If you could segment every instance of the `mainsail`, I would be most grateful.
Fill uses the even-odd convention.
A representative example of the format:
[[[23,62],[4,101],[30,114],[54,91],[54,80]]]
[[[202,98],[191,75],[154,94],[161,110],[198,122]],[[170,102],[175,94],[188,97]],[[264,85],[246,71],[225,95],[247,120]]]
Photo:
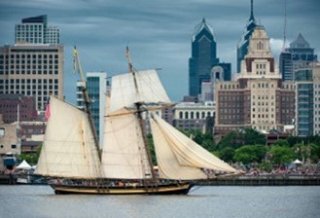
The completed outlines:
[[[203,170],[208,169],[217,172],[236,173],[237,171],[229,165],[207,151],[199,145],[167,123],[162,119],[154,114],[152,115],[151,124],[152,132],[156,151],[156,155],[158,164],[160,177],[164,178],[188,180],[193,179],[204,179],[208,177]]]
[[[149,103],[169,103],[170,100],[167,94],[160,81],[156,70],[146,70],[142,71],[138,71],[133,73],[123,74],[112,77],[112,87],[111,94],[110,111],[112,112],[120,109],[124,107],[134,107],[134,104],[138,102]]]
[[[151,178],[151,168],[148,162],[147,155],[145,148],[144,141],[140,125],[138,120],[136,114],[126,109],[121,109],[116,112],[107,114],[105,121],[104,143],[102,157],[102,165],[103,175],[107,178],[136,179]]]
[[[77,178],[95,178],[100,177],[100,165],[97,150],[94,143],[93,133],[89,125],[88,114],[54,97],[50,97],[50,116],[47,124],[44,142],[35,173],[46,176]]]

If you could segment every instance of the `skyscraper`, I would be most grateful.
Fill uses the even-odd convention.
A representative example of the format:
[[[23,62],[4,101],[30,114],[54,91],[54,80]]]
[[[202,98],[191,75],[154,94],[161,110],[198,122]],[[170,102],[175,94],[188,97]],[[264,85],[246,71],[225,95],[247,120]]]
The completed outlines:
[[[196,26],[192,39],[192,55],[189,61],[189,95],[197,97],[201,92],[201,83],[210,81],[211,70],[213,66],[219,63],[219,59],[217,58],[216,49],[216,41],[215,41],[212,28],[206,23],[205,19],[203,19],[200,24]]]
[[[251,11],[249,19],[247,23],[246,28],[242,36],[240,41],[237,46],[237,72],[239,73],[241,69],[241,63],[245,56],[248,52],[249,41],[252,34],[254,30],[257,25],[254,17],[253,10],[253,0],[251,0]]]
[[[17,44],[15,45],[7,45],[0,48],[0,94],[20,94],[28,96],[32,96],[35,98],[36,106],[38,111],[44,111],[50,94],[54,95],[61,99],[63,98],[63,77],[64,55],[63,45],[23,44],[21,45]]]
[[[20,24],[16,24],[15,29],[15,43],[20,44],[55,44],[59,44],[60,39],[59,30],[57,27],[52,26],[48,26],[47,21],[47,15],[41,15],[39,16],[26,18],[22,19],[21,23]]]
[[[290,42],[290,47],[281,52],[279,59],[280,67],[280,72],[282,75],[282,79],[285,80],[294,80],[294,77],[295,71],[305,68],[308,68],[311,63],[317,61],[317,57],[314,53],[314,49],[310,47],[309,43],[304,38],[301,33],[300,33],[296,39],[296,40],[291,43]]]
[[[36,106],[38,111],[44,111],[50,94],[52,94],[61,99],[63,98],[63,80],[64,58],[64,46],[58,43],[60,38],[54,33],[53,34],[49,33],[54,31],[47,26],[47,15],[41,15],[43,16],[33,17],[22,19],[22,24],[16,24],[15,43],[14,45],[7,45],[0,47],[0,94],[20,94],[28,96],[32,96],[35,98]],[[51,44],[46,44],[47,40],[51,42]],[[56,30],[58,28],[52,28]]]
[[[91,101],[90,108],[91,115],[94,123],[96,132],[99,139],[99,144],[102,145],[103,141],[104,133],[99,130],[104,130],[104,120],[106,101],[105,102],[107,90],[107,76],[106,72],[88,72],[86,75],[87,82],[86,83],[86,87],[89,97]],[[84,106],[82,91],[81,91],[84,84],[78,81],[77,86],[77,104],[79,108],[83,108]]]

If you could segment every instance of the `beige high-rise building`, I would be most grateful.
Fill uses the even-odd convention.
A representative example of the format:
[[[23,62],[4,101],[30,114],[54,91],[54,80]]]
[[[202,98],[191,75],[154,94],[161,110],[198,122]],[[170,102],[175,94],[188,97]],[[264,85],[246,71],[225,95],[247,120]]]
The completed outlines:
[[[248,52],[241,64],[241,71],[236,81],[226,82],[216,82],[215,87],[216,110],[215,129],[215,133],[220,134],[224,134],[232,130],[240,128],[253,128],[266,133],[274,130],[283,131],[284,126],[292,123],[294,118],[295,104],[294,82],[282,82],[279,72],[271,52],[269,38],[263,26],[257,26],[254,31],[250,39]]]
[[[36,104],[37,110],[41,111],[45,110],[49,95],[54,95],[61,99],[63,98],[63,77],[64,55],[64,49],[62,45],[36,44],[18,44],[14,45],[6,45],[0,48],[0,94],[22,94],[28,96],[34,96]]]

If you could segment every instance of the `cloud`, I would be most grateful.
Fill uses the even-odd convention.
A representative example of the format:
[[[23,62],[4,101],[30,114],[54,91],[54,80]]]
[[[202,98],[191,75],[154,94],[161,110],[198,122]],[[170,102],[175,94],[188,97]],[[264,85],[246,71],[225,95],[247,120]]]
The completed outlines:
[[[75,76],[69,75],[72,70],[72,60],[71,47],[76,44],[81,54],[83,68],[87,71],[98,71],[103,70],[110,74],[126,72],[127,67],[124,55],[124,50],[127,45],[131,47],[134,64],[137,68],[146,68],[151,67],[162,68],[160,76],[170,95],[173,100],[180,100],[182,96],[187,94],[188,78],[188,60],[191,54],[191,39],[194,28],[204,16],[213,29],[217,43],[217,53],[220,61],[231,62],[234,71],[236,67],[236,46],[243,32],[250,13],[250,0],[167,0],[157,1],[139,0],[135,1],[123,0],[26,0],[0,0],[0,44],[14,43],[14,25],[18,23],[25,17],[47,14],[49,25],[59,26],[61,35],[61,41],[65,46],[65,66],[67,99],[75,100]],[[312,47],[319,48],[320,44],[318,37],[320,33],[319,27],[320,13],[318,12],[320,3],[316,0],[301,1],[297,0],[289,0],[287,4],[287,38],[294,39],[300,31]],[[277,57],[282,47],[284,15],[283,2],[278,0],[254,1],[254,13],[257,21],[264,25],[269,35],[273,53]]]

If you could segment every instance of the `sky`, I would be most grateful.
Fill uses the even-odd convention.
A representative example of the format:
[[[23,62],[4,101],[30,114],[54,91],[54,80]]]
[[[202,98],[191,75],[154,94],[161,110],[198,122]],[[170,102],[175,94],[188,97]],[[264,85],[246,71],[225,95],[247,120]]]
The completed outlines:
[[[236,48],[250,15],[250,0],[134,0],[5,0],[0,0],[0,45],[14,44],[14,27],[23,18],[46,14],[48,15],[48,25],[59,27],[61,36],[60,41],[65,47],[64,93],[67,101],[74,102],[76,97],[75,93],[78,76],[72,73],[72,47],[76,44],[80,56],[82,67],[86,72],[94,72],[105,71],[110,76],[128,71],[127,62],[125,56],[125,48],[129,45],[134,68],[141,69],[160,68],[159,75],[169,95],[173,101],[178,101],[188,94],[188,63],[191,53],[191,41],[195,26],[204,18],[213,29],[217,47],[217,55],[222,62],[231,62],[233,74],[236,70]],[[316,53],[320,58],[320,0],[287,0],[287,25],[286,32],[287,44],[294,40],[300,32],[314,49]],[[265,27],[270,39],[272,51],[277,61],[280,52],[283,46],[284,26],[284,10],[285,0],[254,0],[254,14],[257,22]]]

